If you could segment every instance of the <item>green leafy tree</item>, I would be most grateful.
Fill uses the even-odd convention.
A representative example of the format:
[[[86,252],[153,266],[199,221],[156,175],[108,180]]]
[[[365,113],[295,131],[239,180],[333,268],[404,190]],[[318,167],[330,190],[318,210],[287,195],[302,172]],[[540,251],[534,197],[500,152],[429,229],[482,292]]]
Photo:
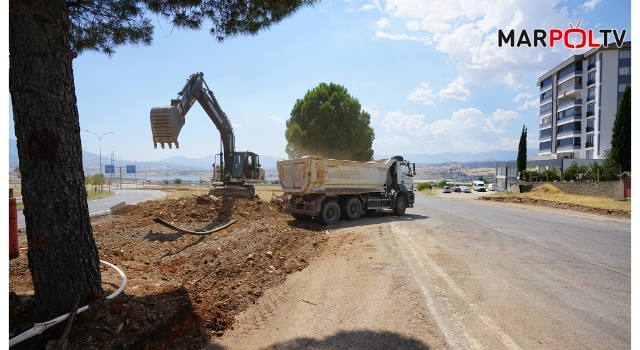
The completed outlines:
[[[618,109],[612,130],[611,148],[609,155],[619,166],[619,171],[622,172],[631,170],[631,92],[631,86],[627,85],[618,106]]]
[[[549,182],[561,180],[560,176],[555,166],[553,166],[543,171],[540,175],[540,179],[543,181],[549,181]]]
[[[174,182],[175,185],[180,185],[182,183],[182,179],[180,178],[174,178],[173,182]]]
[[[562,176],[564,181],[574,181],[578,180],[578,166],[576,162],[574,161],[568,168],[564,170]]]
[[[442,180],[442,181],[438,183],[437,187],[442,188],[448,185],[448,182],[446,180]]]
[[[321,83],[315,88],[307,92],[303,99],[298,99],[295,104],[286,123],[285,137],[288,143],[285,150],[290,158],[296,158],[308,155],[324,156],[328,158],[367,161],[371,160],[373,156],[372,144],[374,139],[374,132],[370,125],[370,114],[362,110],[359,100],[349,95],[345,87],[332,83]]]
[[[169,183],[169,180],[165,180],[167,179],[161,181],[166,185],[170,184]]]
[[[600,168],[600,181],[612,181],[619,180],[620,168],[619,164],[615,161],[611,155],[611,150],[606,150],[602,153],[604,157],[602,166]]]
[[[116,48],[125,45],[148,45],[152,44],[153,28],[152,21],[165,20],[173,27],[194,30],[210,26],[210,32],[217,42],[238,35],[254,35],[287,17],[303,6],[313,4],[317,0],[229,1],[180,0],[83,0],[34,0],[30,1],[14,0],[8,2],[9,14],[9,85],[22,180],[22,193],[25,205],[24,212],[28,244],[27,256],[34,286],[36,310],[40,317],[57,316],[71,311],[75,293],[80,294],[80,305],[85,305],[91,292],[102,292],[98,253],[93,237],[88,208],[82,160],[79,119],[73,73],[72,60],[85,51],[95,51],[113,55]]]
[[[520,180],[524,180],[524,172],[526,168],[527,148],[527,128],[523,125],[522,133],[520,139],[518,149],[517,162],[516,160],[517,165],[517,169],[520,174]]]

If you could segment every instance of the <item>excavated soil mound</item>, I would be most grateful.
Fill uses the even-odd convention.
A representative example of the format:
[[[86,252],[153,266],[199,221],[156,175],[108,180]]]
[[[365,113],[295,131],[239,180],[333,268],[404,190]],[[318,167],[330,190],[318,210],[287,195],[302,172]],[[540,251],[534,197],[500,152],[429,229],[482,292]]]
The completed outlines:
[[[312,221],[300,222],[282,212],[280,203],[271,203],[255,199],[225,199],[204,195],[171,200],[151,201],[126,207],[115,214],[92,219],[93,232],[100,258],[119,267],[127,276],[127,284],[122,294],[110,300],[102,299],[91,303],[88,311],[77,315],[68,338],[67,349],[177,349],[197,348],[213,336],[222,336],[225,330],[233,327],[234,317],[263,295],[263,290],[283,282],[287,274],[304,268],[311,257],[322,244],[326,228]],[[33,314],[33,292],[26,251],[22,251],[20,257],[10,262],[9,278],[10,296],[10,337],[20,334],[38,321]],[[65,322],[14,347],[15,349],[42,348],[62,333]],[[237,223],[210,235],[199,236],[180,233],[152,221],[156,216],[180,228],[193,231],[206,231],[237,218]],[[101,265],[105,296],[109,295],[120,286],[120,276],[109,267]],[[21,247],[27,247],[26,236],[22,231],[20,237]]]
[[[564,209],[597,214],[627,217],[631,217],[631,210],[607,209],[595,208],[593,207],[576,204],[558,202],[526,197],[498,196],[484,196],[477,198],[481,200],[501,202],[517,203]]]

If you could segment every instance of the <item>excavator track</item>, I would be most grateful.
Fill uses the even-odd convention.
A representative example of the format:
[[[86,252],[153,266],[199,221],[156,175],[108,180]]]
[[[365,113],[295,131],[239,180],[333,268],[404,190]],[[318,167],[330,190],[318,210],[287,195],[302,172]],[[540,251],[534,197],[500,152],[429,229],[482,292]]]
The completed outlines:
[[[151,108],[150,115],[151,127],[153,136],[154,148],[157,148],[157,144],[160,143],[163,150],[166,142],[171,149],[173,144],[175,144],[176,148],[179,148],[178,137],[182,127],[185,123],[185,119],[175,106],[159,106]]]

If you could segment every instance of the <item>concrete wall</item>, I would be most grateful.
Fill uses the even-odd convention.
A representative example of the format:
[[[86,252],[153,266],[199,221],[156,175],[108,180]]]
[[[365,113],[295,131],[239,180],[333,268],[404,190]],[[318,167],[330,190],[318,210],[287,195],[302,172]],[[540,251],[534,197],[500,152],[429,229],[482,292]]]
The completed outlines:
[[[548,182],[550,184],[562,191],[568,194],[595,196],[602,196],[619,199],[624,199],[624,189],[622,181],[603,181],[597,182],[587,181],[581,182]],[[518,182],[517,185],[524,184],[522,185],[531,184],[533,189],[537,188],[547,183],[547,182]]]

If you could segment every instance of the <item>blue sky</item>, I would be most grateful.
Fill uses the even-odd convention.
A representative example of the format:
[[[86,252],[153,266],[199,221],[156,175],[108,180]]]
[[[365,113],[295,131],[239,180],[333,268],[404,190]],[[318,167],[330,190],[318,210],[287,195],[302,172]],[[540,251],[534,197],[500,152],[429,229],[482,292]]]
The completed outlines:
[[[218,44],[208,33],[208,26],[199,32],[174,30],[161,19],[153,19],[156,28],[152,47],[120,47],[111,58],[98,53],[84,53],[73,61],[83,149],[95,153],[99,152],[98,138],[84,129],[99,134],[114,132],[102,138],[102,155],[131,160],[151,161],[175,156],[202,157],[219,152],[219,132],[198,104],[190,110],[179,138],[180,149],[154,149],[149,122],[150,107],[169,104],[191,73],[200,71],[235,128],[237,150],[247,150],[276,157],[286,157],[285,123],[295,101],[321,82],[343,84],[371,115],[375,133],[374,150],[376,154],[412,154],[454,152],[480,152],[498,150],[516,150],[522,126],[526,125],[529,133],[528,148],[537,148],[538,124],[538,77],[571,56],[587,51],[558,48],[497,47],[497,29],[506,30],[568,28],[571,23],[585,29],[627,29],[625,41],[631,40],[631,2],[609,0],[555,1],[503,1],[333,0],[303,9],[281,23],[252,37],[235,37]],[[15,138],[13,120],[9,117],[9,137]]]

